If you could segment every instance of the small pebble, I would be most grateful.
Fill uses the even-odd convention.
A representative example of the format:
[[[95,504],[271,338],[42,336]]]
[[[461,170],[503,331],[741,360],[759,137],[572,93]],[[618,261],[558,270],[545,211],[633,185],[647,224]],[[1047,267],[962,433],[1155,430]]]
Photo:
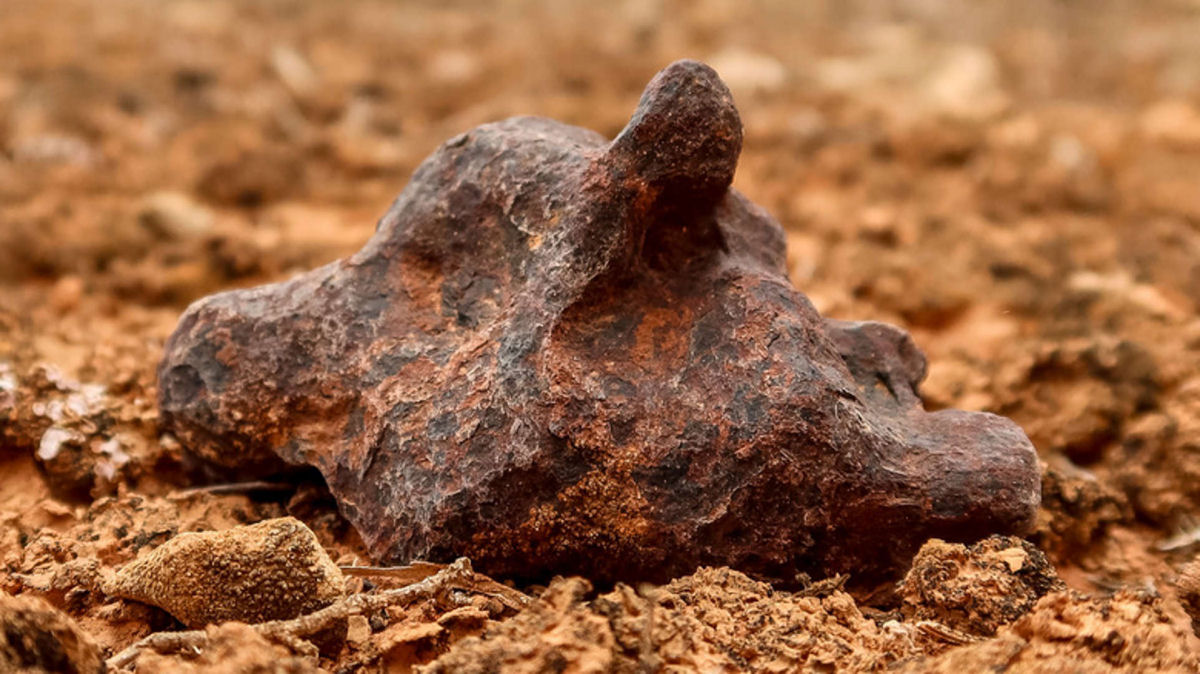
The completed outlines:
[[[143,203],[138,216],[140,224],[157,237],[167,240],[183,240],[202,236],[212,228],[214,221],[214,213],[184,193],[172,191],[161,191],[148,196]]]
[[[344,595],[344,580],[340,570],[327,555],[310,529],[294,518],[284,517],[218,532],[181,533],[146,555],[120,569],[107,589],[108,594],[159,606],[191,628],[234,620],[251,624],[292,618],[318,610]]]

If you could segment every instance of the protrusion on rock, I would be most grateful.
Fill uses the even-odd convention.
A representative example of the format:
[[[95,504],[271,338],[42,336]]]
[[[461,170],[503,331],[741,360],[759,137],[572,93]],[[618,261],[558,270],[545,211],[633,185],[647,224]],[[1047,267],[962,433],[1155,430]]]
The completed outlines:
[[[799,570],[824,575],[853,570],[857,578],[899,572],[928,537],[965,540],[1029,529],[1040,497],[1035,450],[1017,425],[995,415],[954,411],[924,412],[917,390],[926,362],[906,332],[883,324],[825,321],[786,278],[783,229],[730,186],[741,145],[741,125],[729,92],[709,67],[688,60],[669,66],[651,81],[629,125],[615,140],[546,119],[522,117],[484,125],[449,141],[421,165],[359,253],[282,283],[213,295],[190,306],[168,344],[158,373],[162,424],[196,454],[255,477],[292,465],[315,466],[378,561],[470,557],[489,574],[526,578],[579,572],[597,580],[665,580],[705,564],[728,565],[764,578],[792,579]]]
[[[222,531],[181,533],[144,556],[122,567],[105,589],[108,594],[157,606],[192,628],[229,621],[256,623],[294,618],[327,606],[345,593],[342,573],[328,556],[311,530],[295,518],[284,517]]]
[[[611,144],[606,153],[613,171],[623,178],[640,183],[648,192],[648,198],[655,206],[650,215],[663,216],[672,211],[682,211],[694,216],[709,214],[726,193],[733,179],[743,139],[742,125],[729,91],[711,68],[696,61],[679,61],[665,68],[649,83],[629,123]]]

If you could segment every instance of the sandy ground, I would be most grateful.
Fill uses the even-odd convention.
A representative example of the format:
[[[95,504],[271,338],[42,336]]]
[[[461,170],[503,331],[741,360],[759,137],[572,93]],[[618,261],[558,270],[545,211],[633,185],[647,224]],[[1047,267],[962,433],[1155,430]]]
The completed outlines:
[[[1043,460],[1044,505],[1031,541],[1064,585],[1041,587],[1029,603],[993,614],[979,608],[1034,562],[992,564],[987,551],[949,551],[936,589],[851,596],[830,585],[805,594],[779,593],[726,569],[707,570],[660,588],[589,589],[584,581],[557,581],[531,610],[477,607],[468,621],[434,600],[391,612],[314,657],[228,625],[202,654],[143,656],[140,671],[403,671],[441,659],[433,670],[628,671],[666,668],[965,671],[984,666],[1047,672],[1071,658],[1085,671],[1195,668],[1198,649],[1187,614],[1200,586],[1184,569],[1200,547],[1200,69],[1200,6],[1193,2],[1004,3],[674,2],[414,2],[7,0],[0,4],[0,561],[0,589],[45,606],[45,619],[69,615],[106,658],[151,632],[183,627],[164,611],[107,596],[94,581],[183,531],[220,529],[290,514],[308,523],[339,564],[367,564],[359,540],[318,484],[225,493],[187,489],[237,479],[200,465],[156,426],[154,370],[164,341],[187,303],[213,291],[279,279],[355,251],[420,161],[442,141],[477,124],[516,114],[546,115],[612,135],[622,127],[648,77],[675,58],[697,57],[713,65],[732,88],[747,130],[736,186],[785,224],[792,278],[824,315],[893,322],[909,329],[930,359],[925,404],[1004,413],[1025,427]],[[954,592],[979,599],[951,612]],[[1012,540],[1001,548],[1034,554]]]

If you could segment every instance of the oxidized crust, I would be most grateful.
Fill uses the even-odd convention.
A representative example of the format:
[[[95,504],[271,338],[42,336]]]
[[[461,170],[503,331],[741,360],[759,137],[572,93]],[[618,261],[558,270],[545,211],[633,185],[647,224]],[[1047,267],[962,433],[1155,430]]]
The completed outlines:
[[[280,284],[214,295],[190,307],[168,344],[159,373],[163,423],[195,453],[256,475],[290,464],[315,465],[377,558],[393,561],[469,556],[487,573],[509,576],[582,573],[597,579],[663,580],[705,564],[724,564],[770,578],[791,579],[796,571],[890,573],[903,566],[927,537],[962,539],[1027,530],[1040,497],[1034,449],[1015,423],[989,414],[923,410],[915,389],[924,374],[925,360],[906,333],[888,325],[823,320],[785,276],[783,232],[773,219],[729,187],[741,145],[741,125],[728,91],[709,67],[685,60],[669,66],[650,83],[629,125],[611,144],[591,132],[539,118],[515,118],[480,127],[446,143],[418,169],[364,248],[355,255]]]

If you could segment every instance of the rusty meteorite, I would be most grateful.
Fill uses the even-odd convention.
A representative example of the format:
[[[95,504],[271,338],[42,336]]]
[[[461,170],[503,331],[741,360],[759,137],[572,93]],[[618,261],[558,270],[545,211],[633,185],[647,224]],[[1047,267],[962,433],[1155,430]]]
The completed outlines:
[[[359,253],[282,283],[213,295],[190,306],[168,344],[159,372],[162,421],[190,450],[253,476],[291,465],[314,465],[377,559],[396,562],[469,556],[487,573],[525,578],[576,572],[598,579],[662,580],[704,564],[728,565],[766,578],[791,579],[797,571],[894,574],[929,536],[961,540],[1028,529],[1041,491],[1035,453],[1024,433],[1008,419],[984,413],[924,411],[915,389],[925,373],[925,358],[905,332],[888,324],[824,320],[786,277],[783,232],[774,219],[730,187],[742,142],[742,126],[728,90],[709,66],[682,60],[661,71],[649,84],[628,126],[611,143],[593,132],[541,118],[521,117],[484,125],[448,141],[421,165]]]

